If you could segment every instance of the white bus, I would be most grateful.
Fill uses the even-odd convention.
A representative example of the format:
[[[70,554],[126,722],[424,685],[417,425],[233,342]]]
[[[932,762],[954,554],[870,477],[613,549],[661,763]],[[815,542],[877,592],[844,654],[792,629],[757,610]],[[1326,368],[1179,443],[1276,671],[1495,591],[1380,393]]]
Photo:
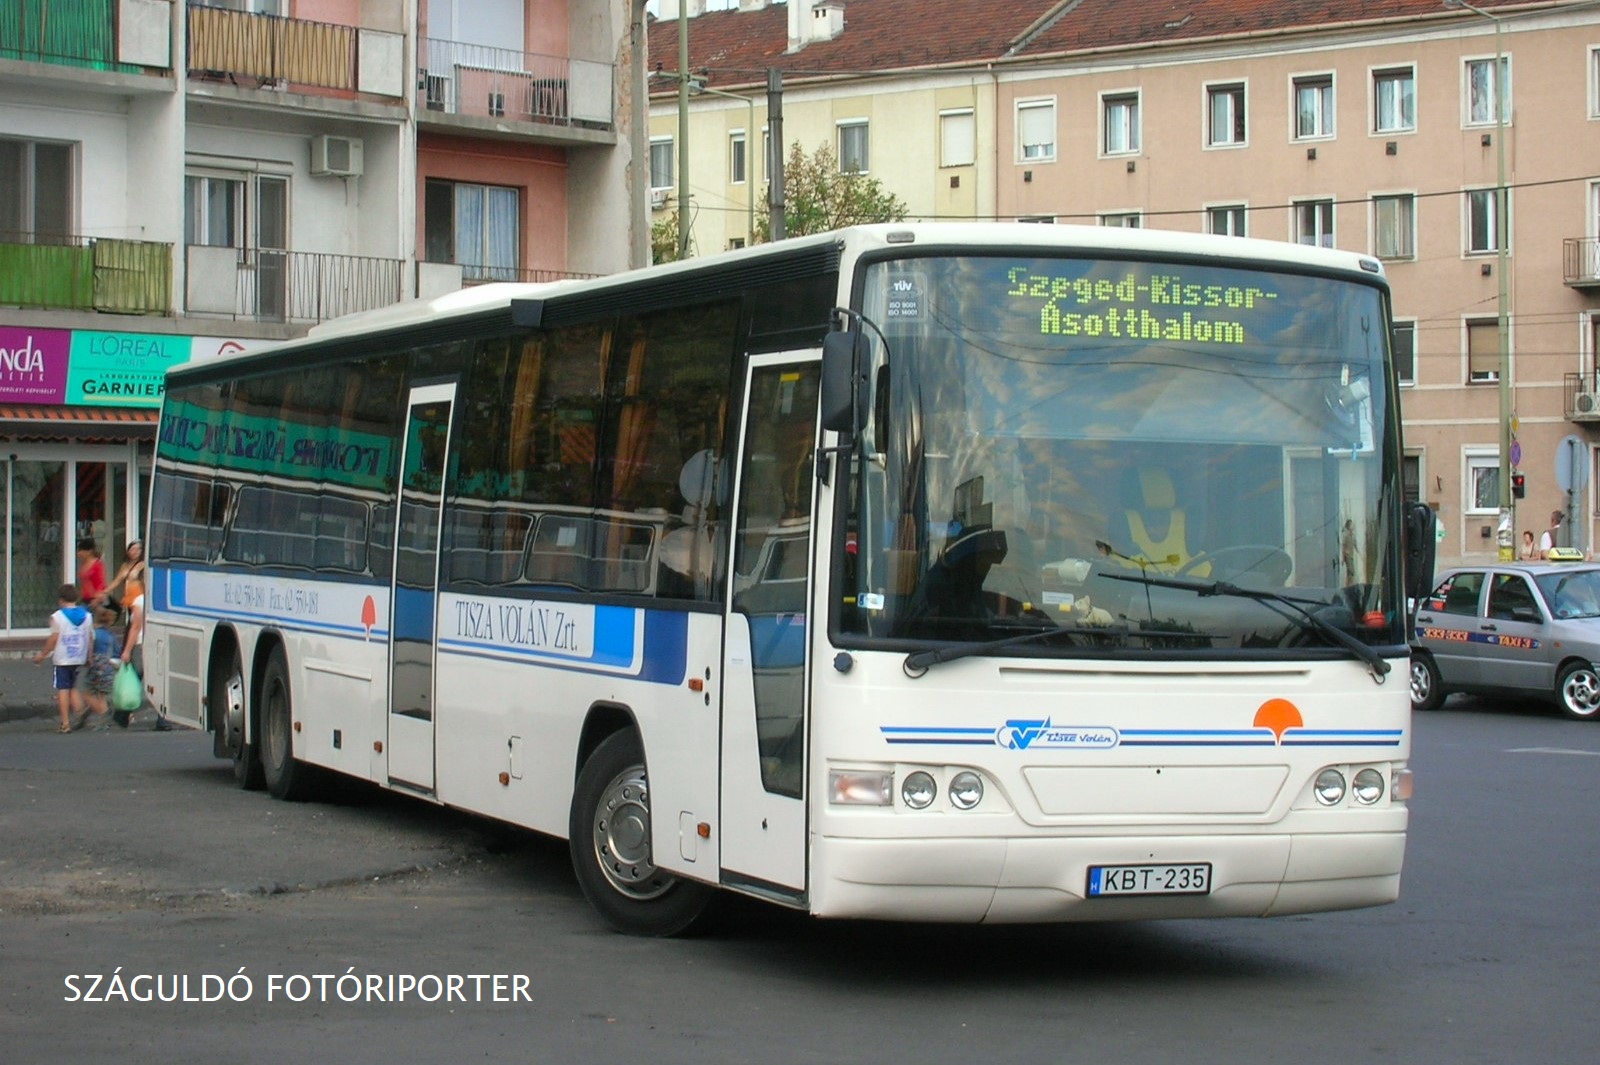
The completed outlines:
[[[334,772],[567,839],[583,891],[609,925],[634,934],[676,934],[698,923],[719,888],[829,917],[1005,922],[1283,914],[1384,904],[1398,895],[1410,785],[1401,451],[1386,282],[1377,262],[1356,254],[1231,238],[1065,226],[901,225],[861,227],[600,280],[486,287],[339,320],[281,347],[173,370],[160,425],[149,532],[148,688],[170,717],[208,730],[242,785],[297,800]]]

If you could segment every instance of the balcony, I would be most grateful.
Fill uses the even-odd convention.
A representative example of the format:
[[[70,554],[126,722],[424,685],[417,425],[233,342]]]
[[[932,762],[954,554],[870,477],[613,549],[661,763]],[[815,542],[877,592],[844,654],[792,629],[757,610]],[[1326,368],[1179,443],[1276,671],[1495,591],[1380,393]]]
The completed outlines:
[[[127,314],[169,314],[172,308],[172,244],[75,236],[47,237],[0,233],[0,305]]]
[[[198,5],[188,7],[188,69],[190,78],[225,82],[241,88],[310,90],[349,96],[359,93],[393,97],[403,96],[400,74],[404,36],[354,27]]]
[[[1586,424],[1600,424],[1600,372],[1591,371],[1584,373],[1565,373],[1563,382],[1564,416],[1570,421]]]
[[[187,312],[194,315],[212,315],[263,322],[315,323],[349,314],[391,305],[403,299],[405,260],[276,250],[190,245],[186,247]]]
[[[435,115],[484,120],[484,124],[511,121],[606,131],[613,130],[613,68],[607,64],[434,39],[423,40],[417,81],[419,121],[429,121]]]
[[[1563,241],[1565,285],[1577,289],[1600,289],[1600,238],[1588,237],[1584,238],[1568,238]]]
[[[0,59],[51,64],[119,74],[143,74],[148,67],[164,72],[170,68],[170,5],[107,0],[7,0],[0,8]]]

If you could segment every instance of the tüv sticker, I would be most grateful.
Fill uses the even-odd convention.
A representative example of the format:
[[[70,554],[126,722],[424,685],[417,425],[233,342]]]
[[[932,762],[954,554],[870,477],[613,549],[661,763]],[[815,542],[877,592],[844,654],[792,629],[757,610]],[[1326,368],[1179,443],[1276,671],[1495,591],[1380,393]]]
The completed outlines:
[[[1053,724],[1048,718],[1041,720],[1011,720],[996,731],[995,742],[1003,748],[1014,750],[1041,749],[1108,749],[1118,746],[1119,736],[1115,729],[1102,726],[1074,726]]]

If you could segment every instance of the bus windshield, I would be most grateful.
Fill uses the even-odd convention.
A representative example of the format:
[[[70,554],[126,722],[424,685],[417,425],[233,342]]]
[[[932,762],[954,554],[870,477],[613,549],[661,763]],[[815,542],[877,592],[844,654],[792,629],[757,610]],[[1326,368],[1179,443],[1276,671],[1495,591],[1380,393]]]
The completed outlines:
[[[866,423],[856,442],[843,550],[842,636],[850,641],[987,641],[1063,629],[1062,638],[1012,641],[1005,653],[1046,656],[1238,654],[1251,649],[1337,647],[1330,625],[1368,645],[1403,644],[1403,604],[1391,509],[1398,504],[1386,295],[1379,282],[1199,263],[955,255],[876,260],[864,268],[861,306],[871,340]]]

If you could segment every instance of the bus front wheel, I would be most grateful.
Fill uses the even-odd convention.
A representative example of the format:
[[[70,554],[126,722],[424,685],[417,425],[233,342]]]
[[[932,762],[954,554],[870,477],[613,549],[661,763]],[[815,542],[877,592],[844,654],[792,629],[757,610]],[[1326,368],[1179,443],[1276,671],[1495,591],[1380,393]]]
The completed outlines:
[[[314,790],[314,768],[294,759],[292,737],[293,717],[289,672],[282,648],[277,648],[271,653],[262,676],[259,704],[260,739],[259,755],[264,782],[269,793],[277,799],[297,802],[311,798]]]
[[[641,743],[635,731],[620,731],[599,744],[584,764],[578,776],[569,822],[569,846],[576,875],[585,897],[608,924],[621,933],[645,936],[670,936],[692,931],[704,920],[714,890],[706,885],[686,880],[657,867],[652,860],[649,790]]]

